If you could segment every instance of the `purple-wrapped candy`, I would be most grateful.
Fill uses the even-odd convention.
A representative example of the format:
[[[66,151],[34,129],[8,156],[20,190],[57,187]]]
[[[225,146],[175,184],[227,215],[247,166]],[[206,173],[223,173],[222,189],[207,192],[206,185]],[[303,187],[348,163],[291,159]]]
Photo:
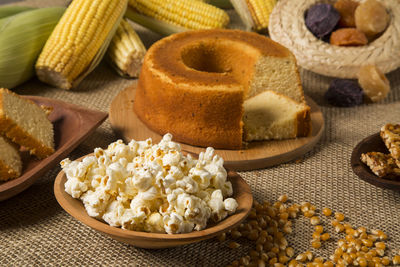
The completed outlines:
[[[345,79],[334,79],[330,85],[328,90],[325,95],[325,97],[329,103],[335,106],[346,107],[350,107],[362,104],[363,102],[363,93],[362,89],[357,82],[351,80]]]
[[[322,4],[316,4],[310,7],[307,11],[305,17],[305,22],[308,29],[318,38],[323,38],[330,34],[334,30],[340,19],[340,14],[333,6],[329,4],[325,4],[321,3]]]

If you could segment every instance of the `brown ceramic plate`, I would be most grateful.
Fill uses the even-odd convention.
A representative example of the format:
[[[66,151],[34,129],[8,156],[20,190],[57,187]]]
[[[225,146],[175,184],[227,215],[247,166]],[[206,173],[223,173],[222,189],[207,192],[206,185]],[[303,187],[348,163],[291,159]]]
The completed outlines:
[[[107,118],[108,114],[106,113],[87,109],[58,100],[48,98],[33,96],[25,96],[29,99],[39,104],[53,107],[53,110],[49,118],[52,122],[54,127],[56,152],[43,160],[39,160],[27,154],[29,153],[22,153],[23,167],[23,171],[21,176],[15,179],[6,182],[0,183],[0,201],[7,199],[21,192],[30,186],[39,178],[56,165],[84,140],[89,135]]]
[[[378,152],[389,153],[384,143],[381,138],[379,133],[376,133],[362,140],[354,149],[352,153],[351,160],[351,165],[355,174],[360,178],[365,181],[378,187],[395,190],[400,190],[400,180],[392,180],[380,178],[373,173],[368,166],[363,163],[360,158],[362,153],[371,152],[373,151]]]
[[[54,192],[57,200],[63,209],[79,221],[94,229],[119,241],[139,247],[152,249],[173,247],[186,244],[198,242],[202,240],[209,239],[238,225],[246,218],[252,207],[253,199],[250,188],[244,180],[236,172],[228,171],[228,180],[231,181],[233,188],[233,198],[235,198],[239,205],[235,214],[229,216],[225,219],[214,225],[210,225],[204,230],[181,234],[171,234],[151,233],[134,231],[113,227],[101,221],[89,216],[86,211],[81,200],[73,198],[65,192],[64,185],[66,181],[66,175],[62,170],[56,177],[54,188]]]

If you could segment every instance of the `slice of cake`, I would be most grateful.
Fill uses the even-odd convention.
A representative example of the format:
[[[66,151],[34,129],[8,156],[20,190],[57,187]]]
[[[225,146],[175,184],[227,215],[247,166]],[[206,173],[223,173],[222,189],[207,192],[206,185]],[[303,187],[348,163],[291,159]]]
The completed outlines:
[[[243,118],[244,126],[244,140],[247,141],[263,140],[280,139],[285,139],[306,136],[310,133],[310,109],[306,104],[297,102],[290,98],[272,91],[266,91],[244,101],[244,114]]]
[[[31,101],[23,98],[16,94],[4,88],[0,88],[0,133],[7,137],[14,142],[28,149],[32,155],[33,154],[39,158],[45,158],[54,152],[54,137],[53,126],[47,116],[46,111]]]
[[[22,165],[21,159],[18,151],[16,146],[8,141],[4,137],[0,136],[0,181],[6,181],[10,179],[15,178],[21,175]]]
[[[379,177],[384,177],[391,176],[395,175],[400,177],[400,168],[396,165],[395,161],[390,154],[386,154],[379,152],[369,152],[361,154],[361,161],[369,167],[373,173]]]
[[[394,159],[398,167],[400,168],[400,124],[385,124],[381,129],[380,135],[386,146],[390,152],[391,155]]]

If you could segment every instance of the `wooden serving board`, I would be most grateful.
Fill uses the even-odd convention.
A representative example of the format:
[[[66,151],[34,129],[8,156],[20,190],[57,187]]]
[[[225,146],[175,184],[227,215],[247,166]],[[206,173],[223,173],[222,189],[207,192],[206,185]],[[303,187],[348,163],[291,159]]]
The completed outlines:
[[[310,98],[306,96],[307,103],[311,108],[312,134],[308,137],[285,140],[271,141],[259,141],[249,143],[246,149],[238,150],[229,150],[217,149],[216,153],[223,157],[227,168],[237,171],[252,170],[273,166],[299,158],[310,150],[317,143],[321,136],[324,129],[324,121],[322,113],[316,103]],[[159,142],[162,136],[149,129],[136,115],[133,110],[133,106],[136,86],[136,82],[131,86],[126,88],[119,93],[113,100],[110,107],[109,117],[113,129],[127,142],[132,139],[139,140],[144,140],[148,138],[152,138],[153,142]],[[181,143],[182,150],[197,154],[206,149],[204,148]]]

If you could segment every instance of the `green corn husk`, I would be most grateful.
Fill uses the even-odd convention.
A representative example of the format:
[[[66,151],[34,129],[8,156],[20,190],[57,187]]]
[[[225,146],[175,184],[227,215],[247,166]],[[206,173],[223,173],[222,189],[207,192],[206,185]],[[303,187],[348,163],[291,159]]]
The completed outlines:
[[[17,14],[22,12],[29,11],[34,9],[36,8],[24,6],[3,6],[1,7],[0,8],[0,19]]]
[[[16,15],[0,19],[0,87],[13,88],[34,76],[35,71],[34,67],[41,50],[54,28],[65,11],[65,7],[54,7],[50,8],[44,8],[23,12]]]

